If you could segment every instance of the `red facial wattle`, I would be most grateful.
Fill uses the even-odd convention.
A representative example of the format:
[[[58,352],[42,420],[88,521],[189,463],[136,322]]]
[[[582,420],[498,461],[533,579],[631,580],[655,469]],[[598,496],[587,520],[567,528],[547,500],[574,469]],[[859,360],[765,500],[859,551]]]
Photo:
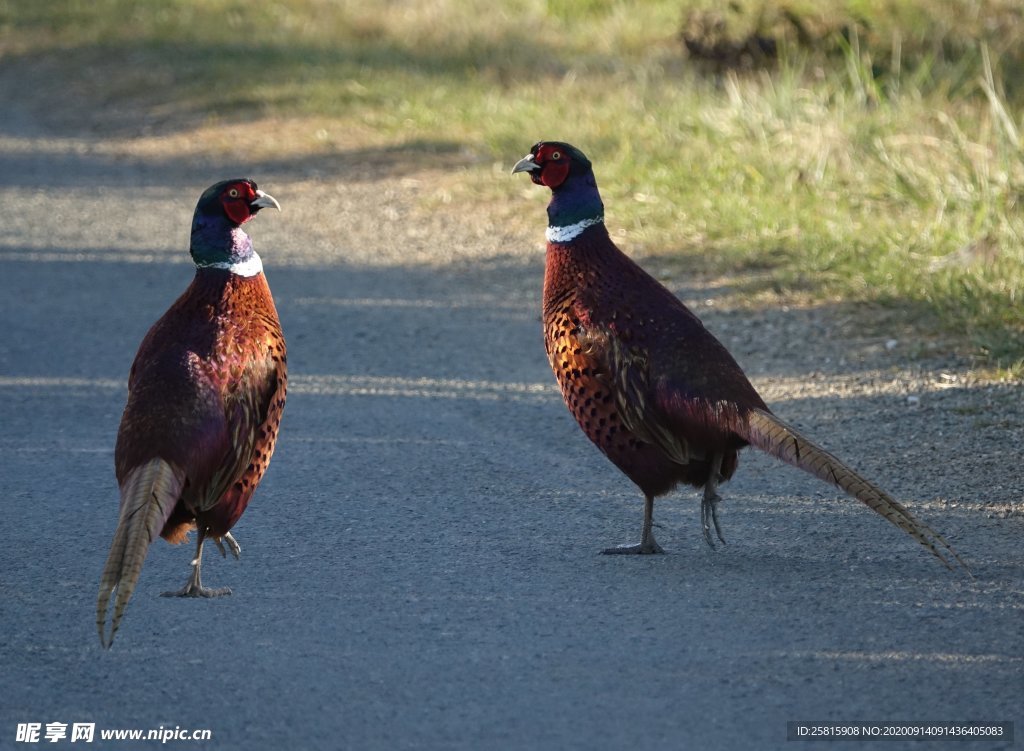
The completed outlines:
[[[570,170],[570,164],[568,158],[555,161],[546,161],[542,166],[539,177],[539,182],[544,185],[552,189],[558,188],[564,182],[568,175]]]
[[[224,210],[228,217],[236,224],[241,225],[251,217],[251,212],[247,202],[242,199],[228,199],[224,201]]]
[[[235,184],[222,194],[222,203],[225,213],[235,224],[240,225],[249,220],[254,213],[250,204],[256,197],[256,193],[249,184]]]

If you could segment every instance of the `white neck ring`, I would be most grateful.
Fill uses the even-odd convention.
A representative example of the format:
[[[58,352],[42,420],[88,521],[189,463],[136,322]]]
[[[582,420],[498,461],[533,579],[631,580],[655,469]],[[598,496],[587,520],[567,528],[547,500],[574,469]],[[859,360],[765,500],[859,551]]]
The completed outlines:
[[[546,238],[549,243],[564,243],[572,241],[585,230],[592,226],[603,222],[603,216],[600,217],[585,219],[572,225],[562,226],[549,225],[546,231]]]
[[[203,264],[196,264],[200,268],[210,268],[227,270],[234,274],[244,277],[252,277],[262,273],[263,269],[262,263],[258,254],[253,252],[250,258],[239,262],[222,262]]]

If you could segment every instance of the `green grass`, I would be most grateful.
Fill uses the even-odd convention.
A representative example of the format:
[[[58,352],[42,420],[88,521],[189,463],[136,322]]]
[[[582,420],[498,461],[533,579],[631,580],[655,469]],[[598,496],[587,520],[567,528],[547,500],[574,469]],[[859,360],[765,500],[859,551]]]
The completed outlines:
[[[146,4],[125,0],[0,0],[0,52],[6,60],[45,61],[59,50],[74,93],[83,99],[138,112],[181,112],[175,127],[267,117],[316,119],[324,133],[346,133],[309,148],[351,148],[354,137],[402,148],[476,154],[451,181],[454,211],[496,211],[512,222],[541,224],[544,196],[503,173],[536,139],[555,138],[574,142],[593,158],[613,230],[632,253],[671,256],[692,273],[746,278],[746,293],[908,311],[922,331],[953,337],[993,368],[1020,374],[1024,351],[1024,221],[1018,201],[1024,187],[1021,130],[1024,16],[1011,0],[764,0],[625,3],[608,0],[436,0],[375,3],[322,0],[178,0]],[[711,40],[740,41],[759,33],[778,42],[778,59],[751,63],[689,59],[680,36],[683,29]]]

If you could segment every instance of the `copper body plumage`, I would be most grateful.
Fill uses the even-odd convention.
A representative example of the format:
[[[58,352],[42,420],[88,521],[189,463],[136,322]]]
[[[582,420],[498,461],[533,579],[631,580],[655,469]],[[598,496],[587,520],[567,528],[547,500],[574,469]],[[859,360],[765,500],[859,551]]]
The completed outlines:
[[[647,495],[662,495],[681,482],[702,488],[709,480],[712,456],[722,454],[721,479],[729,479],[737,466],[737,451],[748,443],[726,427],[735,420],[740,397],[752,406],[767,408],[728,352],[710,335],[703,350],[687,352],[686,344],[694,329],[703,325],[670,292],[650,278],[636,263],[612,247],[602,226],[587,230],[574,246],[552,243],[548,246],[543,298],[544,341],[549,361],[568,407],[587,436]],[[661,357],[660,368],[678,372],[695,371],[685,384],[691,399],[677,399],[679,414],[652,423],[655,401],[662,396],[672,399],[671,382],[651,382],[650,358]],[[660,353],[656,345],[661,338],[681,345]]]
[[[220,269],[203,271],[147,334],[134,361],[129,378],[129,396],[120,427],[115,452],[117,482],[122,483],[133,468],[156,456],[177,467],[188,468],[186,485],[160,536],[177,543],[194,527],[202,529],[206,537],[219,538],[229,532],[245,510],[270,461],[275,445],[287,391],[286,347],[274,302],[264,274],[245,278]]]
[[[241,550],[230,531],[246,509],[267,468],[274,451],[287,392],[287,350],[277,311],[258,256],[240,226],[265,207],[279,207],[275,199],[258,190],[252,181],[239,179],[216,184],[203,194],[194,216],[191,251],[197,269],[192,283],[146,334],[130,369],[127,398],[115,449],[115,470],[122,497],[118,525],[101,581],[96,614],[100,642],[109,648],[139,577],[148,546],[158,535],[173,543],[183,542],[190,531],[197,531],[197,549],[188,583],[182,590],[166,594],[206,597],[228,594],[230,590],[204,588],[200,576],[204,539],[213,539],[223,554],[225,542],[236,558]],[[107,610],[114,597],[110,631],[106,633]]]

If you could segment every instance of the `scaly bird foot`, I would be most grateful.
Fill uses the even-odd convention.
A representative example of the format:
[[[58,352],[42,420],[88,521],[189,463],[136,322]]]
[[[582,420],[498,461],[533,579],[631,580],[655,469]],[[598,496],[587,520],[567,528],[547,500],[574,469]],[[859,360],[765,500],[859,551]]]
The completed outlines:
[[[209,588],[197,585],[190,581],[182,590],[161,592],[161,597],[197,597],[210,598],[231,595],[232,591],[229,587],[217,588]]]
[[[200,597],[209,598],[230,595],[232,590],[227,587],[217,589],[204,587],[201,582],[202,549],[204,539],[201,535],[197,548],[197,557],[191,562],[192,572],[186,585],[180,590],[160,593],[164,597]],[[234,553],[238,545],[229,535],[225,535]],[[218,539],[218,547],[220,543]]]
[[[229,533],[225,533],[222,538],[214,538],[214,541],[223,558],[226,558],[226,552],[222,540],[226,541],[232,554],[236,560],[240,559],[240,546],[233,536]]]
[[[709,493],[705,492],[701,505],[701,516],[704,539],[709,546],[713,549],[716,547],[713,541],[710,533],[712,523],[717,537],[723,544],[727,544],[722,534],[720,526],[717,517],[717,504],[721,500],[717,493]]]
[[[603,550],[601,554],[663,554],[664,550],[658,544],[654,538],[653,527],[656,526],[653,520],[653,510],[654,498],[650,495],[645,496],[644,518],[640,543],[632,545],[622,545]]]
[[[653,535],[649,535],[648,539],[640,543],[629,545],[621,545],[605,549],[601,552],[606,555],[623,554],[662,554],[665,552],[655,540]]]

